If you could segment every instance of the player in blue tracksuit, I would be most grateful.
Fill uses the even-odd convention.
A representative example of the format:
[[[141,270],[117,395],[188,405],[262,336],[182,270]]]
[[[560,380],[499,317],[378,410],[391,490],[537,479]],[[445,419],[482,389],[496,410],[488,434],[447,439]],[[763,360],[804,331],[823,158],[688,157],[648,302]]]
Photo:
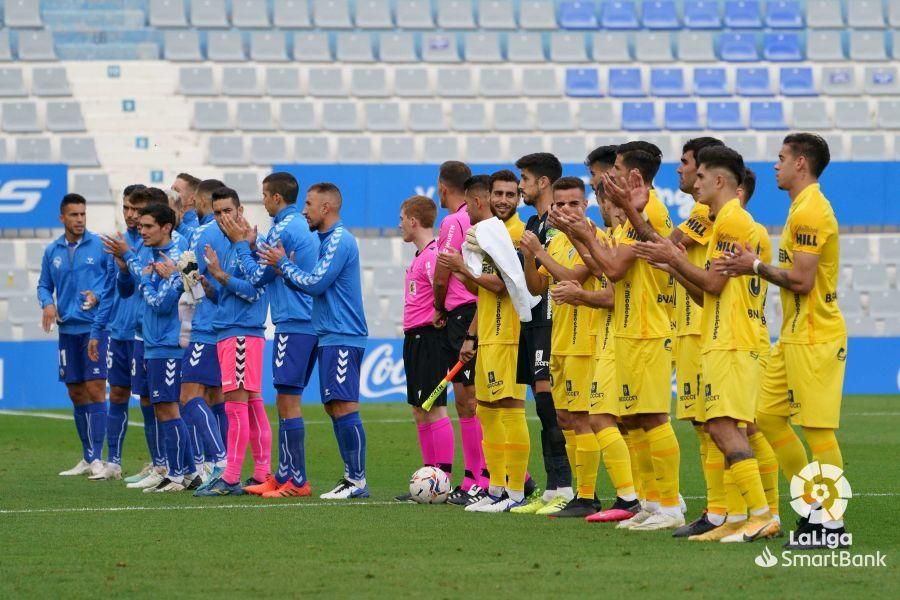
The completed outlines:
[[[100,299],[108,295],[114,281],[110,277],[110,257],[104,253],[101,238],[86,229],[86,201],[81,195],[67,194],[60,203],[60,220],[64,227],[64,234],[47,246],[43,256],[37,294],[43,312],[42,327],[48,334],[55,324],[59,326],[58,358],[59,362],[59,380],[66,384],[73,407],[76,427],[83,449],[82,458],[76,466],[59,474],[64,476],[97,475],[102,471],[102,447],[106,431],[107,409],[105,395],[107,368],[105,360],[100,359],[106,355],[106,332],[99,335],[99,355],[92,361],[87,352],[91,328]]]
[[[202,219],[201,211],[197,206],[198,200],[196,196],[201,180],[187,173],[179,173],[170,188],[179,196],[180,222],[175,230],[187,239],[191,238],[195,230],[200,226]]]
[[[319,341],[318,356],[321,397],[327,412],[333,421],[335,433],[345,466],[345,475],[334,489],[320,496],[324,499],[343,499],[369,496],[365,468],[366,443],[365,434],[358,410],[360,371],[368,334],[361,291],[359,252],[356,240],[344,226],[340,217],[342,201],[339,189],[331,183],[320,183],[309,187],[303,213],[310,229],[318,233],[320,244],[317,263],[311,271],[305,271],[287,257],[282,244],[262,247],[259,253],[262,263],[277,267],[287,282],[314,298],[312,318]]]
[[[265,287],[270,300],[272,321],[275,325],[275,345],[272,355],[272,369],[279,420],[279,465],[274,477],[261,495],[269,498],[311,496],[311,489],[307,480],[305,460],[305,428],[301,410],[301,397],[316,361],[317,336],[312,323],[312,297],[288,284],[271,266],[258,264],[255,256],[248,245],[240,243],[237,247],[248,281],[258,287]],[[297,180],[288,173],[272,173],[263,180],[263,204],[274,222],[266,237],[260,238],[259,243],[271,246],[281,243],[286,253],[294,255],[301,270],[312,271],[315,266],[319,247],[318,237],[312,233],[296,205],[299,189]],[[255,238],[255,232],[245,220],[224,219],[222,224],[224,232],[233,241]]]

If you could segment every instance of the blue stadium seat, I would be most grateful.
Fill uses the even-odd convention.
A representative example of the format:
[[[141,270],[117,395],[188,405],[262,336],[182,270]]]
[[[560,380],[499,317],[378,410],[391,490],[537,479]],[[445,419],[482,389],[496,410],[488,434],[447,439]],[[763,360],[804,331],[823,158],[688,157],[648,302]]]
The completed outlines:
[[[770,82],[769,70],[764,66],[760,67],[740,68],[736,69],[736,93],[741,96],[772,96],[773,94]]]
[[[633,1],[607,1],[602,5],[601,14],[601,25],[604,29],[613,30],[633,30],[639,28],[635,4]]]
[[[750,128],[760,130],[780,130],[787,129],[784,114],[783,106],[781,102],[751,102],[750,107]]]
[[[560,26],[564,29],[596,29],[598,25],[593,1],[588,0],[584,2],[575,1],[573,2],[561,2],[559,5],[559,20]]]
[[[766,33],[764,37],[763,51],[765,60],[781,62],[798,61],[802,60],[802,53],[800,45],[800,36],[796,33]]]
[[[634,68],[614,68],[609,70],[608,92],[611,97],[642,97],[646,95],[642,84],[641,72],[640,69]]]
[[[744,130],[746,129],[741,116],[741,108],[739,102],[709,102],[707,105],[707,129],[719,131],[726,130]]]
[[[813,77],[813,72],[811,67],[782,67],[780,71],[780,91],[783,96],[814,96],[818,95],[815,89]]]
[[[693,73],[694,89],[694,93],[699,96],[726,96],[730,95],[727,86],[726,72],[724,68],[695,68]]]
[[[642,24],[646,29],[669,30],[679,29],[680,25],[675,2],[671,0],[645,0],[643,4]]]
[[[685,82],[683,69],[679,68],[651,68],[650,85],[650,92],[652,96],[667,97],[681,97],[689,95]]]
[[[665,128],[673,131],[698,130],[702,129],[699,122],[698,106],[696,102],[666,102],[665,107]]]
[[[725,26],[731,28],[760,28],[762,24],[760,16],[760,3],[756,0],[730,0],[725,3],[724,18]]]
[[[756,36],[751,33],[722,33],[719,40],[720,45],[719,50],[721,59],[730,62],[751,62],[760,60],[757,48]]]
[[[656,123],[655,110],[655,104],[652,102],[624,102],[622,106],[622,122],[624,130],[637,131],[652,131],[660,129]]]
[[[766,24],[768,28],[791,29],[799,29],[803,27],[803,19],[801,11],[800,2],[796,1],[776,0],[770,0],[766,6]]]
[[[574,68],[566,69],[565,88],[565,92],[567,96],[574,97],[598,97],[602,96],[599,84],[599,77],[598,70],[594,68],[584,69]]]
[[[721,20],[719,10],[719,2],[716,0],[708,0],[694,1],[686,0],[684,3],[684,22],[686,27],[693,29],[717,29],[721,28]]]

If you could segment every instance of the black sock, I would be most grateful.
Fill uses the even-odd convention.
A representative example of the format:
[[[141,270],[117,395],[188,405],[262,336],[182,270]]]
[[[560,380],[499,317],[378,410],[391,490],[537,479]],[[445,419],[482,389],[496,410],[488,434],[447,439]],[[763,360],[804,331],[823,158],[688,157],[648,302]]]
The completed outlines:
[[[556,413],[551,392],[536,392],[535,397],[537,413],[542,425],[542,444],[546,438],[546,443],[544,447],[545,467],[548,473],[548,489],[556,489],[562,487],[571,487],[572,475],[565,448],[565,439],[557,422]],[[552,480],[554,486],[549,485]]]

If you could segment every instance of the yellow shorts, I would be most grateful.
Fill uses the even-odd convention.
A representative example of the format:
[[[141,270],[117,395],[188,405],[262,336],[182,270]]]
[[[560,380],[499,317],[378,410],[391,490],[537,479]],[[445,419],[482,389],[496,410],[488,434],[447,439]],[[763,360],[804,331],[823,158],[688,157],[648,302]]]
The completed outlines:
[[[594,359],[592,355],[582,356],[559,356],[551,354],[551,380],[554,405],[557,409],[573,412],[588,412],[590,403],[589,399],[594,369]]]
[[[760,396],[759,412],[776,416],[789,417],[794,425],[805,427],[835,429],[839,428],[844,375],[847,355],[847,338],[810,345],[777,343],[773,345]]]
[[[702,359],[706,420],[722,417],[729,417],[736,420],[751,423],[755,421],[760,378],[758,363],[759,354],[755,351],[712,350],[703,354]]]
[[[675,346],[676,366],[676,387],[677,391],[676,418],[680,420],[688,420],[705,421],[701,382],[702,378],[701,359],[701,337],[697,335],[686,335],[677,338]]]
[[[667,338],[658,338],[647,340],[616,337],[615,344],[617,393],[619,405],[618,415],[625,416],[640,414],[669,414],[672,394],[671,383],[671,340]]]
[[[516,379],[518,351],[518,344],[492,344],[479,346],[476,357],[475,374],[476,397],[478,401],[487,402],[492,402],[505,398],[524,399],[526,394],[526,386],[517,384]]]
[[[618,416],[618,402],[616,380],[616,363],[614,358],[608,357],[595,359],[595,366],[591,385],[589,414],[606,414]]]
[[[771,345],[766,345],[760,347],[759,354],[759,360],[758,360],[761,376],[762,377],[764,376],[767,370],[769,361],[771,354]]]

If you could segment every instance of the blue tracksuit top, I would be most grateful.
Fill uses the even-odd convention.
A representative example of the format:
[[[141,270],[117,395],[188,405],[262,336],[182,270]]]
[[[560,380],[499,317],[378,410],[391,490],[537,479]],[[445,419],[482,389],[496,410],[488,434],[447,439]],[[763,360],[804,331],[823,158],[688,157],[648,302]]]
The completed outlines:
[[[194,253],[197,259],[199,272],[204,275],[209,283],[217,292],[216,297],[203,299],[197,306],[192,321],[192,326],[190,342],[216,344],[217,338],[213,323],[217,308],[218,296],[221,292],[221,286],[215,279],[208,275],[208,271],[204,253],[206,245],[211,246],[218,256],[223,256],[230,245],[229,241],[221,231],[212,214],[207,214],[203,219],[198,228],[194,231],[190,244],[190,248]]]
[[[71,260],[65,235],[50,243],[45,250],[42,260],[41,271],[37,289],[37,296],[42,309],[51,303],[56,305],[60,333],[69,334],[86,334],[90,332],[96,315],[102,305],[103,298],[109,296],[116,279],[110,279],[112,272],[108,264],[113,261],[112,257],[104,252],[102,240],[95,234],[87,230],[76,245]],[[81,292],[91,289],[97,298],[98,304],[88,311],[81,310],[84,300]]]
[[[134,340],[135,324],[137,320],[141,301],[139,297],[133,294],[128,297],[122,297],[117,285],[112,285],[110,297],[104,299],[92,326],[91,337],[98,340],[101,331],[108,330],[110,339],[125,341]],[[142,247],[143,241],[137,229],[126,229],[124,237],[131,248],[136,249]],[[109,267],[114,282],[117,278],[119,270],[115,260],[111,260]]]
[[[192,236],[194,232],[200,224],[197,212],[193,209],[188,209],[182,216],[181,224],[176,229],[181,236],[189,240]]]
[[[277,276],[274,268],[258,264],[248,245],[244,244],[238,246],[243,271],[248,274],[248,281],[259,288],[265,285],[271,307],[272,322],[276,325],[276,333],[298,333],[315,335],[315,330],[312,324],[313,301],[311,296],[293,287],[282,278]],[[280,240],[288,256],[293,252],[299,268],[304,271],[310,271],[315,267],[319,246],[318,237],[310,231],[306,222],[296,205],[288,205],[275,216],[273,226],[265,237],[260,238],[261,242],[274,247]]]
[[[327,231],[319,234],[320,247],[317,261],[312,271],[304,271],[286,256],[277,264],[285,278],[298,289],[312,296],[314,300],[312,318],[314,327],[319,339],[319,346],[334,346],[339,345],[365,348],[368,332],[362,299],[359,252],[356,240],[340,221]]]
[[[167,279],[163,279],[154,272],[142,274],[139,290],[143,303],[141,310],[142,334],[144,342],[144,355],[146,359],[160,359],[181,358],[185,351],[179,346],[180,324],[178,312],[178,302],[183,289],[180,273],[176,271]],[[165,246],[157,248],[146,248],[145,256],[150,256],[153,262],[161,261],[164,254],[174,262],[178,261],[182,251],[173,241]]]
[[[235,244],[226,239],[226,249],[224,253],[217,253],[222,270],[231,275],[226,285],[220,287],[216,312],[213,321],[213,325],[218,341],[237,336],[250,336],[263,337],[268,309],[268,298],[264,289],[256,287],[249,282],[240,262],[237,246],[245,246],[241,251],[250,252],[249,245],[246,241],[240,241]]]
[[[142,283],[143,269],[148,264],[157,260],[158,256],[154,254],[152,249],[141,244],[139,247],[131,249],[122,256],[128,266],[126,273],[119,271],[116,281],[116,286],[119,294],[124,298],[131,298],[131,301],[136,302],[133,338],[140,340],[145,339],[142,332],[143,324],[141,314],[144,309],[142,295],[134,294],[135,288]],[[187,240],[176,232],[172,232],[171,246],[175,255],[170,257],[176,264],[182,252],[187,249]]]

